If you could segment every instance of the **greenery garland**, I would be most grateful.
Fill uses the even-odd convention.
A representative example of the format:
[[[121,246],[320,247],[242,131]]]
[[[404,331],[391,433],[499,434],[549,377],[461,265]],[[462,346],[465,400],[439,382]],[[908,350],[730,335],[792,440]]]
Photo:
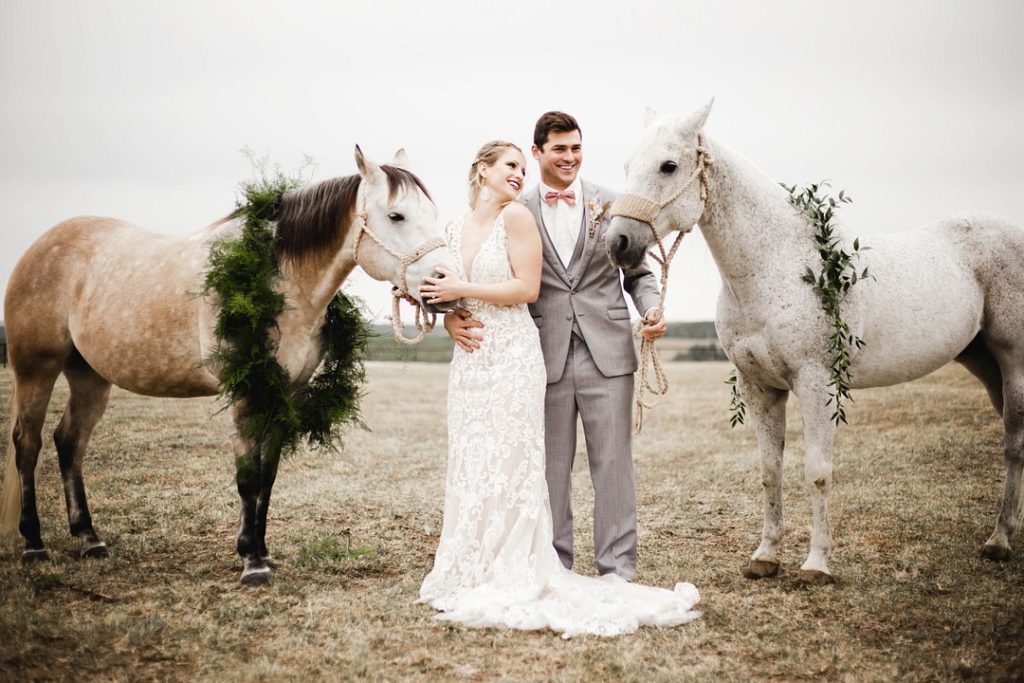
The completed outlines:
[[[862,249],[858,239],[854,239],[850,253],[841,247],[841,239],[836,234],[832,221],[834,210],[842,204],[852,203],[852,199],[841,189],[836,197],[831,197],[825,190],[830,184],[824,181],[801,188],[783,186],[790,194],[790,203],[800,211],[816,230],[815,243],[821,262],[821,270],[816,274],[809,266],[801,279],[812,287],[820,300],[822,309],[832,324],[832,332],[826,343],[825,353],[831,358],[831,373],[828,386],[832,388],[826,405],[835,404],[831,419],[836,423],[847,423],[843,400],[852,400],[849,386],[851,379],[851,349],[864,347],[865,341],[851,333],[848,325],[842,317],[841,306],[852,286],[862,279],[871,277],[867,266],[859,274],[854,262],[867,247]]]
[[[292,453],[304,438],[311,447],[338,448],[342,445],[341,427],[348,422],[363,426],[357,409],[365,374],[363,360],[370,331],[355,301],[339,291],[328,306],[321,334],[322,364],[306,385],[293,392],[292,379],[276,359],[277,342],[270,333],[288,304],[276,285],[282,277],[275,253],[275,233],[271,226],[279,212],[283,195],[302,186],[299,176],[286,176],[276,169],[270,177],[264,171],[254,180],[243,184],[235,216],[243,221],[241,236],[217,241],[211,246],[209,268],[205,275],[203,294],[216,293],[220,305],[214,330],[219,345],[207,360],[217,366],[220,374],[219,390],[229,405],[240,408],[237,422],[241,436],[253,443],[251,451],[238,458],[238,478],[258,476],[262,468],[276,468],[281,453]]]
[[[745,405],[738,387],[737,371],[734,367],[725,383],[730,385],[730,389],[731,397],[729,409],[730,415],[730,427],[734,428],[745,423]]]
[[[836,197],[831,197],[825,189],[831,187],[827,181],[802,187],[781,185],[790,194],[789,201],[816,230],[814,240],[822,265],[821,270],[816,274],[809,265],[800,280],[812,286],[821,303],[821,308],[832,323],[832,332],[826,342],[825,352],[831,358],[830,393],[826,405],[835,404],[831,419],[836,423],[847,423],[843,400],[853,400],[850,390],[851,372],[851,349],[865,346],[863,339],[852,334],[841,313],[841,306],[851,287],[861,280],[872,277],[867,266],[859,272],[853,263],[867,247],[861,247],[858,239],[854,239],[850,253],[841,247],[841,239],[836,234],[832,221],[835,209],[853,200],[841,189]],[[744,423],[745,406],[739,393],[735,367],[726,383],[731,385],[730,421],[731,427]]]

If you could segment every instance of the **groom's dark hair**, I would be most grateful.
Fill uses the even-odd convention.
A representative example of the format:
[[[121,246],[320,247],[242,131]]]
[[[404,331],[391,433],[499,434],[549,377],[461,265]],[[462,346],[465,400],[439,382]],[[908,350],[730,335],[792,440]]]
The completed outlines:
[[[551,111],[542,115],[536,123],[534,131],[533,144],[542,149],[546,143],[551,132],[564,132],[579,131],[582,138],[582,132],[578,123],[575,118],[568,114],[558,111]]]

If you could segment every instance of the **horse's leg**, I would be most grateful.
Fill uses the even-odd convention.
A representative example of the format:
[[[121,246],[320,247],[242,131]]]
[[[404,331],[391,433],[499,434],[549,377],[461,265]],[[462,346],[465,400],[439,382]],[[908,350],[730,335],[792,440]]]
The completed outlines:
[[[984,340],[983,336],[980,332],[972,341],[955,359],[977,378],[982,382],[997,413],[1003,415],[1003,381],[1001,369],[995,357]]]
[[[240,579],[241,583],[248,586],[256,586],[268,584],[271,579],[270,569],[261,556],[257,520],[258,499],[261,489],[261,468],[262,459],[259,447],[243,436],[239,418],[241,406],[237,404],[231,409],[237,431],[234,442],[237,487],[241,502],[240,525],[236,543],[236,548],[243,561],[243,569]]]
[[[777,549],[783,535],[782,474],[786,424],[786,403],[790,392],[757,386],[737,371],[738,388],[751,416],[759,445],[764,503],[764,517],[761,542],[744,572],[745,578],[756,579],[777,575],[779,567]]]
[[[266,544],[267,517],[272,490],[276,477],[280,455],[279,451],[277,456],[272,458],[265,455],[261,465],[261,488],[256,505],[256,521],[257,551],[260,557],[270,568],[274,568],[275,564]]]
[[[806,448],[805,461],[805,483],[811,499],[813,524],[809,553],[800,570],[800,581],[813,585],[822,585],[835,582],[826,564],[831,550],[831,539],[828,521],[828,499],[832,484],[832,448],[837,426],[831,418],[835,403],[826,405],[829,394],[829,370],[819,367],[802,368],[794,385],[794,390],[800,400]]]
[[[1004,458],[1006,469],[1004,493],[994,532],[983,547],[982,553],[985,558],[996,560],[1004,560],[1009,558],[1011,553],[1009,542],[1018,528],[1019,521],[1018,512],[1021,490],[1021,477],[1024,464],[1024,361],[1012,365],[1008,362],[1003,362],[1003,382]]]
[[[26,562],[49,559],[42,543],[35,491],[35,474],[38,457],[42,444],[42,429],[53,387],[60,370],[60,361],[40,359],[29,375],[20,373],[15,369],[15,383],[12,434],[15,461],[21,484],[21,506],[19,530],[25,540],[25,548],[21,559]]]
[[[250,586],[264,585],[270,582],[271,575],[269,567],[260,555],[257,525],[257,503],[260,490],[260,471],[259,456],[251,452],[236,458],[236,470],[237,486],[241,502],[240,526],[237,538],[236,548],[243,561],[243,569],[240,579],[242,584]]]
[[[64,372],[69,384],[70,396],[66,409],[54,435],[62,477],[71,535],[82,540],[82,557],[107,557],[107,548],[94,531],[87,503],[82,472],[82,462],[94,427],[105,411],[111,384],[98,374],[75,352],[66,364]]]

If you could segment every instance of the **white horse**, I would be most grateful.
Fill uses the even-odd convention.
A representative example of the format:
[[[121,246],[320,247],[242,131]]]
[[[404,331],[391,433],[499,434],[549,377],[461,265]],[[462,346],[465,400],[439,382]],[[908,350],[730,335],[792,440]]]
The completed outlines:
[[[11,439],[0,516],[0,534],[13,534],[16,524],[25,540],[24,561],[47,560],[40,531],[35,492],[35,472],[47,407],[56,378],[64,373],[70,389],[70,399],[54,436],[63,481],[71,535],[81,539],[83,556],[106,556],[107,548],[95,532],[85,497],[82,462],[92,430],[103,414],[112,384],[143,395],[170,397],[208,396],[219,393],[218,365],[205,362],[218,345],[214,333],[217,310],[214,297],[199,297],[214,241],[240,234],[243,220],[234,214],[188,239],[157,235],[115,219],[79,216],[56,225],[32,245],[16,266],[6,294],[5,309],[10,360],[14,376]],[[405,168],[407,157],[400,149],[393,165],[376,165],[355,148],[359,175],[331,179],[284,195],[275,216],[275,246],[282,276],[277,286],[288,302],[275,327],[276,357],[296,390],[308,382],[322,359],[320,333],[328,306],[345,279],[358,264],[374,279],[387,280],[423,306],[418,287],[439,268],[455,269],[453,258],[445,247],[437,211],[420,180]],[[268,445],[253,469],[237,458],[241,518],[236,548],[244,563],[241,581],[250,586],[270,581],[272,561],[265,540],[267,513],[278,461]],[[251,452],[253,444],[242,436],[240,427],[233,440],[236,458]],[[231,411],[238,422],[239,405]]]
[[[783,532],[782,479],[786,400],[791,390],[799,396],[806,440],[805,481],[812,501],[813,527],[809,553],[799,575],[805,583],[820,584],[833,582],[827,562],[831,546],[827,504],[832,482],[832,447],[836,429],[828,399],[831,367],[823,349],[831,327],[811,286],[800,279],[806,269],[821,270],[812,225],[789,203],[787,192],[744,157],[721,144],[704,138],[702,131],[712,104],[688,117],[663,117],[652,123],[628,163],[626,192],[612,209],[613,218],[605,240],[610,257],[616,265],[636,266],[655,239],[699,225],[724,282],[718,300],[716,327],[723,348],[736,367],[739,388],[758,437],[764,493],[763,537],[744,573],[749,578],[773,577],[779,569],[777,552]],[[886,386],[917,379],[956,359],[985,385],[992,403],[1003,418],[1006,474],[1004,495],[994,531],[981,552],[989,559],[1009,558],[1009,541],[1017,529],[1024,440],[1024,231],[986,213],[952,217],[924,228],[860,239],[870,249],[860,259],[876,278],[858,281],[843,303],[842,314],[852,333],[867,343],[862,349],[852,349],[852,388]]]

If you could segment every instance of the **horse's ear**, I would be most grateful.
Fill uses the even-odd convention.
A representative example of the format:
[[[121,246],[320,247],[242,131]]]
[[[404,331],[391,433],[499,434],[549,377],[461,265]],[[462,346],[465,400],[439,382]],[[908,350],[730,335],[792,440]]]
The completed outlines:
[[[648,127],[657,119],[658,115],[654,109],[650,107],[645,107],[643,118],[643,125],[646,129]]]
[[[360,173],[363,177],[368,179],[379,172],[379,166],[365,157],[358,143],[355,147],[355,159]]]
[[[400,148],[395,153],[392,165],[408,170],[409,166],[409,160],[404,148]]]
[[[714,101],[714,97],[703,107],[690,115],[686,121],[684,128],[688,130],[698,131],[702,130],[710,113]]]

